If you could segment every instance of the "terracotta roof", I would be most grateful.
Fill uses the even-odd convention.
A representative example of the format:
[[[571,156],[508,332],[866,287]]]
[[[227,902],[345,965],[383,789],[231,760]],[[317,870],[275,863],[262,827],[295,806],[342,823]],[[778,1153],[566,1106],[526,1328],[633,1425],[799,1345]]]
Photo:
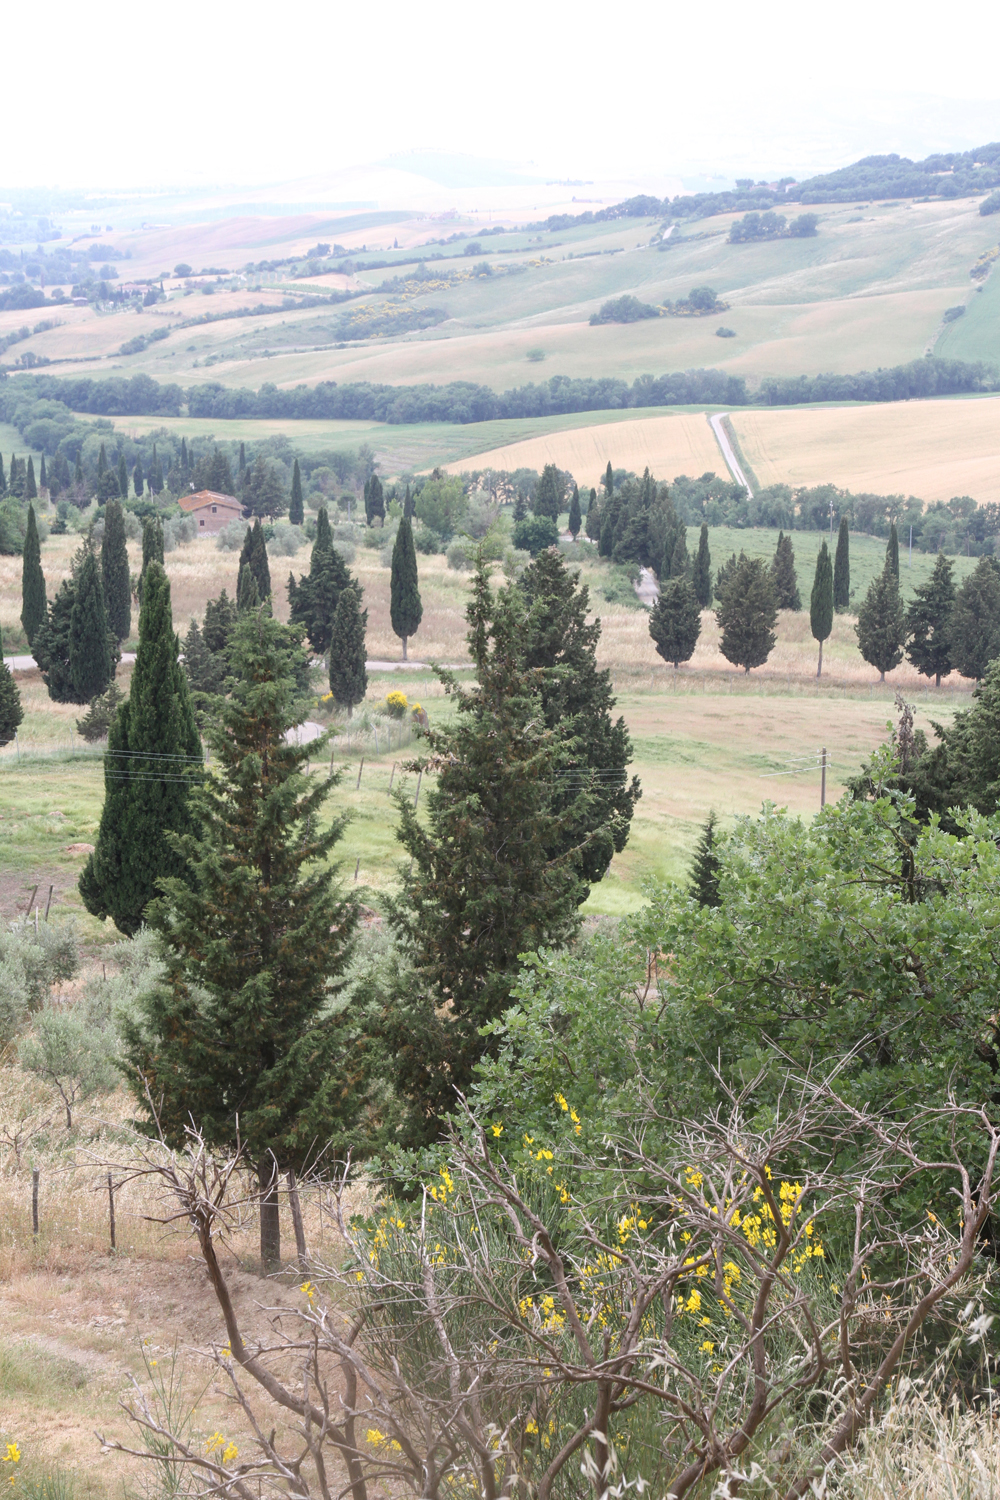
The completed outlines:
[[[178,503],[183,510],[190,512],[212,504],[216,505],[221,504],[232,507],[241,512],[243,508],[241,501],[235,497],[207,490],[197,492],[179,497]]]

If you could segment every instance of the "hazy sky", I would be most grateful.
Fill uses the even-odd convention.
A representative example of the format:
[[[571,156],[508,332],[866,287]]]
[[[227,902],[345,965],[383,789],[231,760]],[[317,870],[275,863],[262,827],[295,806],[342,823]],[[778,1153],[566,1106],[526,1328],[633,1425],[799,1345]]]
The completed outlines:
[[[545,173],[584,177],[706,171],[797,174],[884,149],[913,154],[1000,138],[1000,5],[973,0],[947,10],[874,0],[845,0],[825,6],[767,0],[762,4],[554,3],[550,0],[445,0],[348,6],[305,0],[284,7],[181,0],[160,7],[106,0],[93,13],[21,5],[4,16],[4,149],[0,185],[126,186],[210,182],[260,183],[323,173],[419,146],[534,164]]]

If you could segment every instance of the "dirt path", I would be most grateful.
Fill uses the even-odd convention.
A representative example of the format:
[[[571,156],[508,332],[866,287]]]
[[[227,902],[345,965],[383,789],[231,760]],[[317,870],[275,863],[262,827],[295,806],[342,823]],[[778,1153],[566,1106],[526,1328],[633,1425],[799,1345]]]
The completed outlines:
[[[717,413],[709,417],[709,422],[727,464],[735,480],[745,488],[749,497],[753,499],[753,491],[740,465],[723,424],[728,413]]]
[[[659,589],[655,575],[651,569],[642,567],[639,580],[634,586],[636,594],[642,603],[651,609],[659,597]]]

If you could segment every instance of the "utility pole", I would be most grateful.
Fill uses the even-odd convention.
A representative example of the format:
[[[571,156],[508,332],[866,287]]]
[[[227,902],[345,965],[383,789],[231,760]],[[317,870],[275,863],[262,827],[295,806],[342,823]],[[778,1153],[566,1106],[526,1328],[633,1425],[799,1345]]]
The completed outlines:
[[[826,746],[821,749],[821,809],[825,807],[826,795],[826,778],[827,756]]]

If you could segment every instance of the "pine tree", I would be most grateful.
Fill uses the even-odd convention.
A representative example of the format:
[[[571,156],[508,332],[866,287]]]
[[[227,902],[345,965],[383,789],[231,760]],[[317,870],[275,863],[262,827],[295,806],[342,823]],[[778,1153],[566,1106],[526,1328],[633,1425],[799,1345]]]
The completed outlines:
[[[2,636],[0,636],[0,746],[6,745],[15,738],[17,730],[23,719],[23,710],[18,686],[11,671],[3,660],[3,651]]]
[[[940,686],[941,678],[951,672],[950,622],[956,596],[952,565],[943,553],[939,553],[930,581],[917,586],[908,610],[906,623],[909,640],[906,655],[921,675],[935,677],[935,686]]]
[[[70,625],[76,595],[75,582],[76,572],[83,558],[79,552],[74,559],[73,572],[69,578],[63,580],[35,634],[32,644],[32,654],[39,667],[52,701],[70,703],[76,701],[70,668]]]
[[[212,1149],[231,1149],[238,1140],[258,1169],[262,1266],[271,1271],[281,1262],[276,1173],[303,1170],[319,1144],[345,1150],[364,1097],[364,1055],[349,1013],[338,1003],[357,919],[357,907],[340,890],[332,857],[345,820],[324,816],[324,805],[339,776],[311,777],[306,768],[315,747],[297,745],[288,732],[297,724],[295,675],[286,632],[265,607],[241,618],[232,641],[234,687],[206,728],[215,770],[191,795],[194,830],[170,841],[185,873],[168,878],[149,918],[164,940],[166,975],[140,1001],[139,1016],[124,1026],[125,1053],[139,1108],[156,1100],[158,1121],[169,1143],[180,1146],[192,1117]]]
[[[104,534],[101,547],[102,581],[109,628],[115,640],[120,643],[127,639],[131,626],[131,590],[123,505],[120,500],[107,501]]]
[[[585,882],[599,882],[606,874],[614,854],[624,849],[641,789],[637,778],[626,775],[633,749],[624,719],[611,717],[615,705],[610,670],[597,668],[596,654],[601,632],[600,621],[589,621],[589,591],[556,550],[546,549],[523,571],[517,587],[529,609],[522,631],[523,666],[532,675],[541,699],[545,725],[562,738],[567,755],[568,785],[554,789],[549,807],[559,832],[547,849],[551,860],[574,848],[579,850],[579,872]],[[578,797],[581,780],[588,787],[589,797]],[[588,888],[581,885],[582,900]]]
[[[228,659],[231,642],[238,618],[238,612],[235,603],[229,599],[227,592],[224,588],[217,600],[207,600],[205,611],[203,633],[205,644],[211,653]]]
[[[979,680],[984,679],[989,664],[1000,655],[1000,564],[994,556],[980,557],[974,570],[957,589],[949,627],[952,663],[962,676]]]
[[[824,538],[817,560],[816,569],[810,600],[810,623],[813,636],[819,643],[817,678],[821,677],[823,644],[832,631],[834,610],[833,589],[833,571],[827,543]]]
[[[891,560],[888,556],[883,572],[874,578],[860,607],[855,628],[862,658],[880,672],[880,680],[902,660],[906,625],[897,581],[891,570]]]
[[[353,583],[341,591],[333,621],[329,651],[329,681],[336,705],[345,710],[350,718],[354,707],[364,699],[367,688],[365,637],[367,621],[367,610],[362,610],[360,585]]]
[[[136,460],[133,470],[132,481],[134,492],[137,499],[142,499],[145,488],[145,477],[140,456]]]
[[[899,550],[897,530],[894,521],[890,527],[889,539],[887,545],[885,567],[893,575],[898,588],[899,580]]]
[[[97,473],[98,479],[104,473],[107,467],[107,463],[104,443],[102,442],[100,446],[97,469]]]
[[[105,763],[105,802],[94,853],[89,857],[80,878],[80,890],[88,910],[103,920],[110,916],[120,931],[130,935],[139,929],[148,903],[159,895],[159,877],[184,876],[185,860],[172,845],[168,835],[189,832],[192,827],[189,799],[203,760],[185,677],[178,660],[179,644],[173,629],[169,582],[161,563],[149,563],[139,623],[139,642],[128,701],[121,704],[110,728]]]
[[[707,609],[711,605],[713,598],[711,563],[711,556],[709,548],[708,525],[703,523],[700,531],[699,544],[693,567],[692,583],[700,609]]]
[[[557,466],[553,464],[546,464],[543,469],[542,474],[535,488],[532,510],[536,516],[548,516],[557,523],[562,509],[564,494],[564,486],[562,476]]]
[[[599,541],[601,524],[600,515],[600,508],[597,498],[596,488],[591,488],[584,529],[588,538],[592,541]]]
[[[582,527],[582,516],[581,512],[578,486],[574,483],[568,518],[568,529],[575,543]]]
[[[100,571],[96,555],[90,547],[86,545],[75,584],[75,593],[70,620],[69,653],[69,668],[75,703],[86,703],[104,691],[114,676],[116,662],[113,655]]]
[[[850,576],[849,531],[846,517],[842,517],[840,521],[834,567],[834,605],[838,612],[847,611],[850,603]]]
[[[401,639],[403,660],[407,661],[407,640],[416,633],[422,618],[422,604],[419,592],[417,561],[410,520],[403,518],[398,527],[392,555],[390,589],[390,618],[393,631]]]
[[[33,457],[29,454],[27,461],[26,474],[24,492],[24,497],[27,501],[32,502],[38,498],[38,493],[35,476],[33,462]]]
[[[774,558],[771,567],[771,572],[778,608],[798,612],[802,607],[798,586],[793,547],[791,536],[779,531],[779,537]]]
[[[689,660],[693,654],[700,633],[701,623],[700,609],[693,585],[683,574],[671,577],[662,585],[660,594],[650,614],[649,631],[658,654],[677,669],[681,663]]]
[[[743,553],[727,572],[724,584],[719,586],[716,618],[722,632],[720,648],[727,660],[749,672],[751,668],[765,664],[776,640],[773,628],[777,618],[777,606],[770,572],[763,560],[749,559]]]
[[[334,546],[326,508],[322,507],[318,512],[316,535],[312,549],[309,574],[302,577],[297,584],[290,572],[288,587],[291,623],[303,625],[315,654],[325,655],[329,647],[334,616],[341,591],[352,583],[352,577],[342,556]]]
[[[301,526],[304,518],[304,507],[299,462],[298,458],[294,459],[290,501],[288,515],[289,522],[294,525]]]
[[[124,453],[122,453],[119,458],[117,474],[118,476],[118,484],[120,496],[123,502],[128,499],[129,487],[128,473]]]
[[[43,495],[48,493],[49,486],[46,468],[45,454],[43,453],[41,457],[39,480],[39,490]]]
[[[256,611],[261,604],[257,583],[251,568],[247,564],[240,572],[238,576],[236,600],[237,611],[241,614]]]
[[[716,908],[721,905],[719,886],[720,859],[716,851],[716,835],[717,819],[713,809],[709,814],[700,834],[692,864],[689,893],[703,907]]]
[[[260,452],[252,468],[246,471],[242,498],[249,511],[257,517],[273,518],[283,515],[287,507],[284,486],[279,473]]]
[[[580,928],[579,848],[551,856],[564,822],[577,819],[572,805],[559,815],[551,812],[550,789],[570,763],[571,747],[544,719],[533,673],[524,672],[525,605],[518,589],[504,589],[494,596],[482,566],[474,578],[468,611],[469,645],[478,680],[470,691],[446,676],[446,690],[459,711],[448,729],[426,733],[439,776],[426,793],[426,826],[419,820],[408,798],[398,797],[400,839],[414,867],[403,898],[391,904],[390,919],[409,951],[410,966],[383,1002],[384,1043],[392,1066],[396,1097],[408,1108],[396,1137],[411,1145],[422,1145],[439,1134],[441,1119],[455,1106],[456,1090],[468,1090],[481,1054],[498,1050],[498,1037],[483,1038],[481,1028],[507,1010],[523,952],[563,947]]]
[[[21,621],[30,647],[34,642],[36,634],[46,618],[47,605],[45,580],[40,560],[40,546],[34,508],[29,506],[22,562],[22,600]]]

